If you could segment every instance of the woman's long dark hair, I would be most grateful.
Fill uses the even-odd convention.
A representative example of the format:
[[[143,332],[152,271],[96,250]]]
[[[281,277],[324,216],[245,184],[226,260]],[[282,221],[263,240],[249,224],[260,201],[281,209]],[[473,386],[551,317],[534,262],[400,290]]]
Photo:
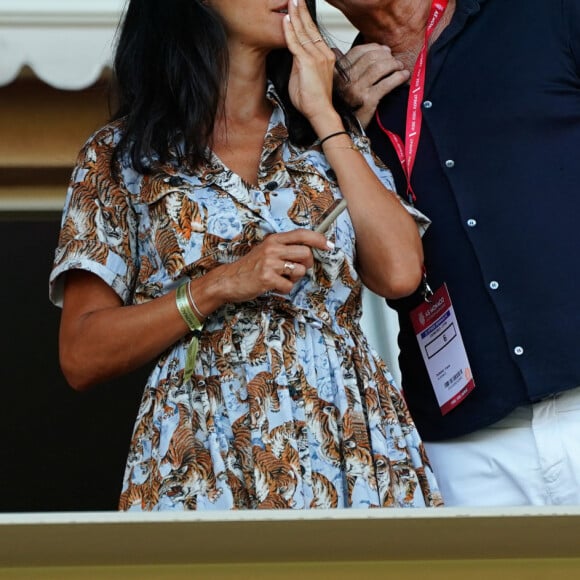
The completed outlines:
[[[210,145],[215,121],[227,82],[228,66],[227,41],[226,33],[219,15],[200,0],[130,0],[120,29],[114,61],[115,88],[118,107],[112,119],[124,119],[125,132],[116,152],[128,153],[135,169],[145,174],[170,158],[170,149],[185,158],[189,166],[196,167],[206,156],[206,147]],[[312,143],[316,137],[308,121],[291,103],[288,93],[288,81],[292,64],[292,54],[286,49],[278,49],[269,54],[267,61],[267,73],[283,103],[287,113],[290,138],[293,143],[304,146]],[[339,95],[334,94],[334,104],[349,128],[357,127],[353,115]],[[309,8],[314,17],[314,0],[308,0]],[[185,149],[178,148],[179,143],[185,143]]]

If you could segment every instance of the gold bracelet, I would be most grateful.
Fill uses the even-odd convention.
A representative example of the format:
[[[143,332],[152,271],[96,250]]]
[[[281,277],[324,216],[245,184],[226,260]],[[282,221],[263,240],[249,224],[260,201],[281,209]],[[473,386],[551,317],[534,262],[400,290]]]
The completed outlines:
[[[188,294],[190,304],[192,308],[196,314],[198,319],[203,319],[208,318],[206,314],[202,313],[194,299],[191,292],[191,284],[189,280],[186,285],[187,287],[187,296]]]
[[[201,332],[203,325],[199,320],[192,309],[187,296],[187,289],[189,280],[179,285],[176,291],[176,305],[179,312],[192,334],[191,340],[187,348],[186,355],[186,362],[184,372],[184,382],[188,381],[193,374],[196,360]]]
[[[203,326],[191,307],[187,294],[187,287],[190,281],[186,281],[179,286],[176,291],[176,305],[183,319],[191,331],[200,330]]]

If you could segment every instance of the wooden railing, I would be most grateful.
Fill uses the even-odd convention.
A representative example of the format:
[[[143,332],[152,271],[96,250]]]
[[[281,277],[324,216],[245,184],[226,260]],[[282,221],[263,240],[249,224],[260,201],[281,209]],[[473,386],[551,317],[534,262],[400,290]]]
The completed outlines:
[[[530,508],[497,510],[444,508],[440,509],[307,511],[188,513],[94,513],[0,516],[0,578],[118,579],[229,578],[286,578],[361,579],[372,578],[439,579],[576,579],[580,577],[580,508]]]

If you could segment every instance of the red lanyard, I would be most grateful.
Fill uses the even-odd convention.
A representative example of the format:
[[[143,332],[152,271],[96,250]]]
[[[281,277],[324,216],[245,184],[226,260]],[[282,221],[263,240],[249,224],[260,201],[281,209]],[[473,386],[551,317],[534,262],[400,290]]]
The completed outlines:
[[[423,120],[421,106],[424,97],[427,53],[429,40],[435,28],[443,16],[449,0],[433,0],[426,29],[424,45],[417,59],[412,75],[407,106],[405,140],[404,144],[400,136],[386,129],[381,122],[378,109],[374,115],[381,130],[385,133],[392,143],[400,160],[407,182],[407,193],[413,202],[417,199],[411,185],[411,176],[416,157]]]

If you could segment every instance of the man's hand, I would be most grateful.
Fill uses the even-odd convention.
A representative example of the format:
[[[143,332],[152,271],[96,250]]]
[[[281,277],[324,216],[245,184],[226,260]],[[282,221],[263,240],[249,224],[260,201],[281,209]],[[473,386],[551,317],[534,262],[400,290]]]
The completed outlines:
[[[340,66],[347,75],[335,74],[335,79],[347,102],[356,109],[356,115],[364,128],[369,124],[381,99],[395,88],[409,80],[410,73],[404,66],[402,62],[394,58],[389,47],[373,43],[353,47],[345,56],[338,49],[334,49]]]

